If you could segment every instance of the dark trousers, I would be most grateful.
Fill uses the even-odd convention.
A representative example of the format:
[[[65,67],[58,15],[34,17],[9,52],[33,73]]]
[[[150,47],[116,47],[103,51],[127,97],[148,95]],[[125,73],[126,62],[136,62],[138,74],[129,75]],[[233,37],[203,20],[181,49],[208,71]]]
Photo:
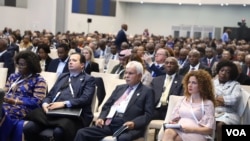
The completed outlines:
[[[164,120],[167,112],[167,106],[162,106],[158,108],[155,108],[153,116],[153,118],[151,119],[156,120]]]
[[[78,131],[77,133],[74,141],[95,141],[100,140],[105,137],[113,135],[113,134],[118,128],[122,126],[124,122],[122,119],[123,118],[113,118],[113,119],[110,125],[108,126],[105,125],[101,128],[96,126],[83,128],[79,130]],[[126,131],[119,136],[117,137],[117,141],[133,141],[131,140],[141,137],[137,135],[131,130],[132,131]]]
[[[23,130],[25,137],[26,140],[29,141],[43,141],[47,140],[46,137],[41,137],[39,134],[40,132],[44,130],[44,126],[37,124],[32,121],[30,121],[24,126]],[[53,137],[55,141],[62,141],[64,140],[63,136],[64,138],[64,133],[62,129],[59,127],[57,127],[53,129]]]

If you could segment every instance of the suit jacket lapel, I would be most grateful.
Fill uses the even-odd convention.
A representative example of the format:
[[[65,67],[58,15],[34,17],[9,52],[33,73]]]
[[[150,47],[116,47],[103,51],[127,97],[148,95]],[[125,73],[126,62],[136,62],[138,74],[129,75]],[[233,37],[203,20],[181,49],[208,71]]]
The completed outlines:
[[[85,83],[85,77],[86,75],[79,74],[82,75],[78,78],[77,82],[80,82],[76,84],[80,84],[75,86],[77,86],[76,90],[78,91],[75,91],[75,95],[77,98],[78,94],[82,94],[78,92],[83,89],[80,88],[83,87]],[[82,72],[83,74],[85,73],[83,72]]]
[[[127,106],[127,108],[125,112],[131,107],[133,107],[133,105],[136,101],[139,96],[140,96],[140,92],[142,91],[142,83],[140,83],[137,88],[133,94],[133,95],[130,100]]]

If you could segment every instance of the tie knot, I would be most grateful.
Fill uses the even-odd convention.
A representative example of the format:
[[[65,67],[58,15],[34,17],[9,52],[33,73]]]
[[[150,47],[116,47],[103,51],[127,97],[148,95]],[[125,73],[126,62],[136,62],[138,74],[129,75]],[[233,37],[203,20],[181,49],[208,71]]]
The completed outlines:
[[[195,69],[195,67],[192,67],[191,70],[194,71]]]

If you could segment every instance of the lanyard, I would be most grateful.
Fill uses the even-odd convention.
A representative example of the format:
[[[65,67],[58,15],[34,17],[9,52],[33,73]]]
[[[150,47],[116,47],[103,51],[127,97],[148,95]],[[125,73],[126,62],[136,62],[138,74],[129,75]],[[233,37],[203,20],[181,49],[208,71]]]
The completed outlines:
[[[24,78],[20,80],[21,76],[12,84],[11,85],[7,93],[9,96],[9,94],[12,89],[13,88],[17,85],[21,83],[32,76],[32,74],[28,75],[30,76]],[[11,93],[10,95],[12,95]]]
[[[70,91],[72,95],[72,97],[74,97],[74,93],[71,83],[71,78],[69,76],[69,81],[68,79]]]
[[[191,112],[191,113],[198,125],[198,122],[199,124],[198,120],[195,115],[193,111],[192,104],[192,94],[191,96],[190,102],[191,110],[190,108]],[[204,103],[202,98],[201,106],[202,110],[202,114],[206,113],[205,112],[204,107]]]
[[[74,97],[74,93],[71,83],[71,79],[70,76],[68,80],[69,84],[69,87],[72,97]],[[61,89],[59,92],[58,91],[56,95],[53,99],[52,102],[55,102],[57,99],[61,94]]]

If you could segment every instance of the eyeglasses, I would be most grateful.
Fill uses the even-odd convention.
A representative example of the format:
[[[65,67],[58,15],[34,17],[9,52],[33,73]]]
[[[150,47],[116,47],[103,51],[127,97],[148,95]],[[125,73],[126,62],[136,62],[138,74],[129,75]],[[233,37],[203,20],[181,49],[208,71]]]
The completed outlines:
[[[155,56],[161,55],[166,56],[166,54],[156,53]]]

